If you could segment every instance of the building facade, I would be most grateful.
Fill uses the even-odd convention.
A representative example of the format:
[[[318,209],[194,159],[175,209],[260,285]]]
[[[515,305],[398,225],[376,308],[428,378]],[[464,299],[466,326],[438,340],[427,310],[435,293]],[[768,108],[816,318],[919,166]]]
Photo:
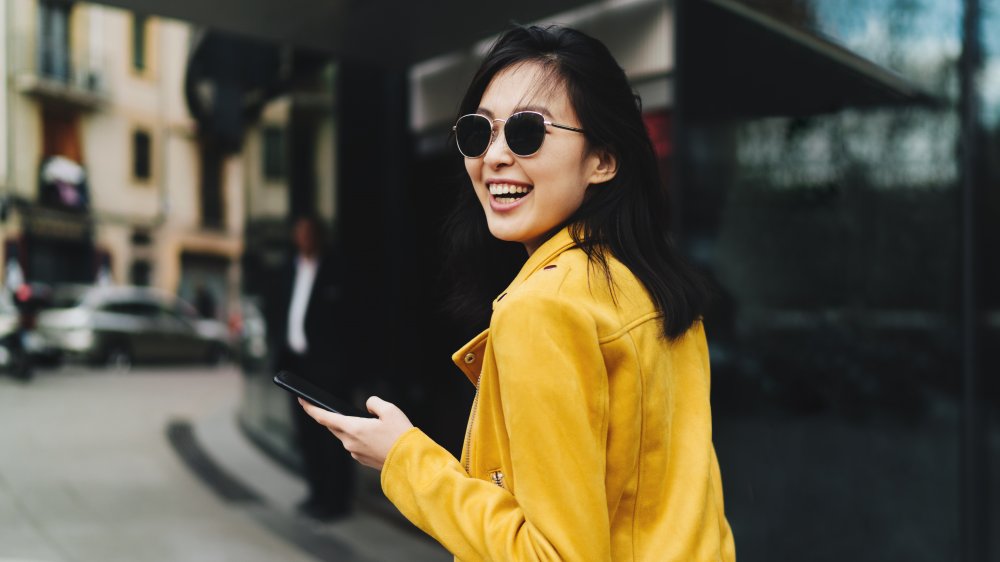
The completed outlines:
[[[222,318],[229,303],[237,298],[245,211],[242,162],[233,156],[222,163],[214,190],[208,190],[196,123],[190,115],[183,96],[188,53],[198,37],[191,26],[180,21],[147,16],[96,4],[39,0],[12,0],[5,3],[4,23],[7,87],[4,92],[3,185],[5,267],[19,267],[27,281],[51,284],[70,282],[150,285],[192,299],[198,289],[208,290],[217,304],[215,315]]]

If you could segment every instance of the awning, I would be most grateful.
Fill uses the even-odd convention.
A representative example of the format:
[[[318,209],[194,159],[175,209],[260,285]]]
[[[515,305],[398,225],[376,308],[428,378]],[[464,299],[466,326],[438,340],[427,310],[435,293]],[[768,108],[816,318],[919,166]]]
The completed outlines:
[[[833,43],[755,11],[734,0],[676,0],[678,35],[677,87],[683,88],[686,114],[718,117],[815,114],[849,107],[928,102],[932,99],[901,77]],[[347,0],[97,0],[102,3],[140,12],[187,20],[206,27],[326,53],[335,56],[397,68],[470,46],[509,27],[511,22],[532,22],[594,3],[580,0],[510,0],[483,5],[461,0],[441,0],[436,2]]]
[[[808,115],[835,111],[848,107],[866,107],[904,104],[933,103],[932,98],[901,77],[835,44],[760,13],[732,0],[679,0],[678,35],[677,87],[682,88],[679,98],[686,116],[701,118],[717,118]]]
[[[451,51],[468,47],[509,27],[512,22],[530,22],[587,4],[578,0],[508,0],[486,4],[476,3],[465,0],[439,0],[434,2],[358,0],[97,0],[97,2],[139,12],[180,19],[211,28],[329,53],[334,56],[392,66],[405,66]]]

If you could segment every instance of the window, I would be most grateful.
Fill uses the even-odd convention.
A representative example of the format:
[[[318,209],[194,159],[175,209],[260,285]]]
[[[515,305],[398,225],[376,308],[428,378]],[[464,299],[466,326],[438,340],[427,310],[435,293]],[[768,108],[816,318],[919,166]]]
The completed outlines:
[[[111,313],[152,318],[159,316],[159,308],[156,303],[152,303],[143,301],[122,300],[101,303],[97,308],[98,310]]]
[[[137,228],[132,232],[131,239],[132,246],[148,246],[152,244],[152,234],[146,229]]]
[[[135,71],[142,73],[146,71],[148,63],[147,58],[147,29],[148,17],[144,15],[135,14],[132,19],[132,66]]]
[[[71,76],[71,61],[69,45],[70,13],[70,3],[49,0],[38,3],[38,19],[37,17],[39,43],[37,52],[40,74],[47,78],[63,82],[68,82]]]
[[[210,229],[220,229],[225,226],[223,221],[224,211],[222,193],[222,165],[224,157],[222,150],[216,143],[204,140],[201,144],[201,191],[200,195],[201,211],[201,223],[203,228]]]
[[[148,131],[137,129],[133,131],[132,141],[133,149],[133,177],[138,180],[143,181],[148,181],[151,177],[151,136]]]
[[[270,182],[283,181],[286,176],[286,147],[285,134],[283,129],[275,126],[269,126],[264,128],[262,133],[263,161],[263,173],[265,180]]]
[[[130,280],[133,285],[142,286],[149,286],[151,278],[151,265],[148,261],[142,260],[135,260],[132,264],[130,272]]]

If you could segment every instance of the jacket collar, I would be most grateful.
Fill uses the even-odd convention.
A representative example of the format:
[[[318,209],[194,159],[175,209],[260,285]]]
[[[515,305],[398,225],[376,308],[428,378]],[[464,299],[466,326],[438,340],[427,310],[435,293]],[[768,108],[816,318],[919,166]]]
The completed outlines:
[[[493,308],[509,292],[515,289],[536,271],[549,263],[565,251],[576,245],[569,233],[567,227],[558,232],[541,245],[528,259],[518,274],[505,291],[493,301]],[[452,355],[452,360],[469,379],[473,384],[477,384],[481,373],[483,361],[489,331],[488,328]]]
[[[499,301],[508,293],[514,290],[536,271],[548,264],[565,251],[576,246],[568,227],[564,227],[546,241],[530,256],[514,279],[509,285],[493,302],[494,309]]]

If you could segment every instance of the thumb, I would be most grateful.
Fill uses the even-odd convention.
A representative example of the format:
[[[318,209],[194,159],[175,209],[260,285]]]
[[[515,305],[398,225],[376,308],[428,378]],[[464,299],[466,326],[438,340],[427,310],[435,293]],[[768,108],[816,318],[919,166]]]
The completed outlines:
[[[371,396],[366,402],[366,406],[368,411],[377,417],[380,418],[394,410],[398,409],[392,404],[376,396]]]

